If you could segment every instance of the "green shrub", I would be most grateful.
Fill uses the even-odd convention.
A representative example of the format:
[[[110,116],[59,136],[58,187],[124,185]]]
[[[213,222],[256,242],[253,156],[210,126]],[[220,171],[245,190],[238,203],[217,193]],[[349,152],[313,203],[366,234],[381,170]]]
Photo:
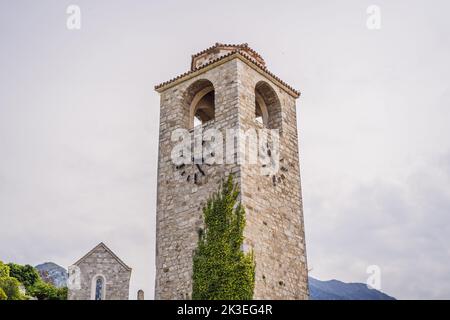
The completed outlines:
[[[7,277],[9,277],[10,273],[10,269],[8,265],[4,264],[1,260],[0,263],[0,278]]]
[[[28,289],[28,294],[35,297],[39,300],[67,300],[67,288],[58,288],[54,286],[39,279],[35,284]]]
[[[7,296],[3,289],[1,287],[0,289],[0,300],[7,300]]]
[[[25,298],[20,291],[19,286],[20,286],[20,282],[16,279],[12,277],[3,277],[1,278],[0,279],[0,287],[6,296],[8,301],[9,300],[21,300],[25,299]]]
[[[193,258],[193,287],[192,298],[199,300],[249,300],[253,298],[255,275],[255,264],[252,252],[245,254],[242,250],[243,238],[243,232],[245,225],[245,211],[242,205],[238,203],[239,189],[234,182],[231,174],[226,181],[222,184],[222,188],[209,199],[203,211],[205,230],[199,233],[198,245]]]

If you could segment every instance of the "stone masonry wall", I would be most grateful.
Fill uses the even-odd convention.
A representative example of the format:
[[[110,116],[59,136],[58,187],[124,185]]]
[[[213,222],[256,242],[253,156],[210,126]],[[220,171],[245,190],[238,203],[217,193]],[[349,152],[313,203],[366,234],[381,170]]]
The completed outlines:
[[[298,144],[295,99],[284,91],[270,83],[267,79],[244,63],[239,60],[238,65],[238,74],[240,81],[239,91],[240,125],[243,130],[262,127],[254,121],[255,109],[255,87],[262,81],[273,90],[273,94],[279,99],[281,122],[274,125],[272,129],[279,129],[280,135],[280,145],[279,170],[275,173],[267,176],[261,172],[261,164],[254,165],[246,164],[241,165],[241,180],[242,202],[246,208],[247,223],[244,235],[247,246],[253,248],[256,259],[256,277],[254,299],[308,299],[306,248],[305,244],[298,150]],[[277,108],[273,105],[267,107]],[[278,116],[272,113],[272,117]]]
[[[238,126],[238,116],[236,111],[238,107],[237,70],[237,61],[230,61],[199,76],[189,80],[169,89],[161,94],[159,155],[157,205],[156,266],[155,299],[190,299],[192,290],[192,263],[193,253],[197,244],[199,230],[202,226],[202,209],[207,199],[220,185],[223,177],[233,172],[239,180],[238,165],[223,165],[201,166],[204,176],[199,171],[196,165],[189,165],[179,168],[172,163],[171,156],[171,151],[175,143],[170,141],[173,130],[181,128],[187,128],[189,113],[189,106],[185,104],[186,94],[191,86],[206,79],[213,84],[215,91],[215,120],[210,123],[205,124],[205,129],[212,126],[220,130]],[[200,180],[195,185],[193,177],[197,173]]]

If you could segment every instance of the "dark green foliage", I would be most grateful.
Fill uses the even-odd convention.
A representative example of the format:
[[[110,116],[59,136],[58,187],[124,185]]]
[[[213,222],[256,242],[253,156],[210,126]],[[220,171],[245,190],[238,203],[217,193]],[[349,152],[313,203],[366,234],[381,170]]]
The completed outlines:
[[[39,280],[32,286],[28,290],[28,294],[35,297],[39,300],[67,300],[67,288],[58,288],[52,285],[41,280]]]
[[[39,274],[35,268],[29,265],[20,265],[12,263],[9,263],[8,265],[10,269],[10,276],[16,278],[19,282],[23,284],[27,290],[39,280],[40,280],[40,278]]]
[[[223,184],[221,189],[209,199],[203,211],[205,230],[200,232],[198,246],[193,259],[193,287],[192,298],[199,300],[249,300],[253,298],[255,271],[255,264],[252,252],[246,254],[242,251],[243,239],[243,233],[245,225],[245,211],[238,199],[240,190],[233,182],[232,174]]]

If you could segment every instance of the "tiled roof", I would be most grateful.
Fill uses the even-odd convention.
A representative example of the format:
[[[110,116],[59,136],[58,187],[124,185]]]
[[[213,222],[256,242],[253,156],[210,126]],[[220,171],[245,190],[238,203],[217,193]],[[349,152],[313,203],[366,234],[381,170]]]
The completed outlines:
[[[260,69],[264,73],[287,89],[289,92],[290,90],[295,97],[300,97],[300,92],[293,88],[278,77],[272,73],[264,66],[249,57],[244,51],[240,49],[236,49],[225,55],[211,61],[194,70],[188,71],[170,80],[164,82],[155,86],[155,90],[161,92],[164,87],[175,82],[176,81],[195,73],[199,73],[203,69],[207,68],[213,64],[230,57],[234,55],[238,56],[244,59]],[[196,54],[197,55],[202,54],[208,50],[212,50],[210,49],[216,47],[214,46]]]
[[[242,49],[245,49],[257,56],[259,58],[264,61],[264,60],[260,54],[251,48],[249,47],[247,43],[241,44],[228,44],[216,43],[215,45],[201,51],[197,53],[192,55],[192,58],[198,57],[199,56],[210,51],[215,49],[219,47],[234,47]]]

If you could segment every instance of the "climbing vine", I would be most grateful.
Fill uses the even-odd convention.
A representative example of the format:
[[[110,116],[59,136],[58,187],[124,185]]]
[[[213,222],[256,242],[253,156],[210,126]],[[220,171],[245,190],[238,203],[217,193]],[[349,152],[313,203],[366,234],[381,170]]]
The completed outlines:
[[[195,252],[193,260],[193,287],[192,298],[198,300],[249,300],[253,298],[253,294],[255,279],[255,264],[252,252],[246,253],[242,251],[243,239],[243,233],[245,225],[245,210],[238,200],[240,191],[237,185],[233,182],[233,178],[230,174],[222,185],[218,192],[212,195],[203,209],[204,230],[199,232],[198,246]]]

